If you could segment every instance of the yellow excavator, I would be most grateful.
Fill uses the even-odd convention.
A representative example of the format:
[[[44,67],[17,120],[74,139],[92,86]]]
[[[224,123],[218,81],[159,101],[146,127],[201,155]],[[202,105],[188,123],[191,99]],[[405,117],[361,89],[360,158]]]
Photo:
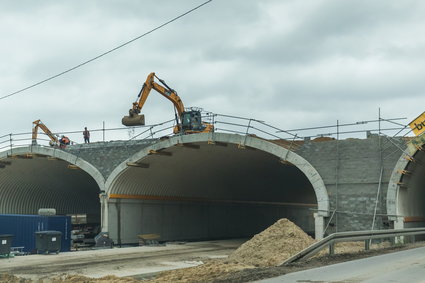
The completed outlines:
[[[57,136],[52,133],[47,126],[39,119],[35,121],[34,120],[33,125],[34,125],[32,131],[32,145],[37,145],[37,141],[38,131],[39,128],[43,130],[48,137],[50,138],[49,145],[53,147],[55,147],[59,146],[60,148],[64,148],[68,145],[72,143],[71,142],[69,138],[63,135],[60,140],[59,140]]]
[[[176,115],[176,125],[173,130],[174,134],[183,133],[183,134],[200,133],[206,133],[215,131],[213,125],[202,121],[201,111],[193,108],[185,110],[183,102],[177,94],[177,92],[171,88],[162,80],[156,76],[154,72],[151,72],[148,76],[143,86],[138,95],[138,100],[134,102],[132,107],[129,111],[129,116],[124,116],[122,119],[122,124],[126,126],[130,126],[145,125],[145,120],[144,115],[139,113],[143,106],[152,89],[153,89],[172,102],[177,112]],[[154,80],[156,77],[162,85],[158,84]]]
[[[59,141],[57,137],[52,133],[46,125],[42,123],[40,119],[37,120],[33,122],[33,126],[34,124],[32,131],[32,144],[35,145],[37,144],[38,129],[41,128],[50,139],[49,143],[51,147],[52,146],[57,146],[59,145]]]

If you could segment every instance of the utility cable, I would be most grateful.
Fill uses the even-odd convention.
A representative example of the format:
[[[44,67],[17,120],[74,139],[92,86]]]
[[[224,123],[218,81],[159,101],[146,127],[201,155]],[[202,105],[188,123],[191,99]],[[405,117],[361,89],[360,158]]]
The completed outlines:
[[[59,73],[43,80],[26,87],[14,92],[0,97],[0,100],[7,98],[27,90],[37,86],[54,79],[65,74],[83,66],[94,61],[115,51],[153,32],[181,18],[198,9],[212,1],[213,0],[209,0],[205,2],[166,22],[148,31],[143,34],[132,39],[120,45],[101,54],[93,58],[83,62],[77,65]]]

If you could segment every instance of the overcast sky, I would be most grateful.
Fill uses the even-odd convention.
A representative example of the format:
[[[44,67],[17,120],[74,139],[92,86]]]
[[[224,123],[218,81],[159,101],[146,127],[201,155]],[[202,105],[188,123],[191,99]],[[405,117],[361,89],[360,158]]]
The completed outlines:
[[[258,119],[283,129],[289,129],[352,122],[377,119],[379,107],[384,118],[407,117],[402,123],[406,124],[424,111],[425,99],[425,1],[356,0],[214,0],[198,10],[151,34],[100,59],[51,81],[0,101],[2,123],[0,135],[30,131],[34,120],[41,119],[53,132],[101,128],[104,120],[107,128],[120,127],[122,116],[126,115],[148,74],[154,72],[178,92],[186,106],[197,106],[212,112]],[[1,0],[0,5],[0,74],[0,96],[6,95],[68,69],[138,36],[204,2],[203,0],[114,0],[25,1]],[[152,92],[142,111],[145,115],[147,124],[154,124],[173,118],[174,114],[171,103],[156,93]]]

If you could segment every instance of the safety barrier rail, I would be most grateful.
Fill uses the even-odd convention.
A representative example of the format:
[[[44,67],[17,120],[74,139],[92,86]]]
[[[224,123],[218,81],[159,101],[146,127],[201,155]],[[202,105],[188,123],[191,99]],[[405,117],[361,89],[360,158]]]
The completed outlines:
[[[337,139],[341,137],[359,137],[361,134],[364,139],[364,133],[386,133],[387,136],[400,135],[405,135],[410,132],[407,126],[396,122],[407,118],[399,118],[371,120],[352,123],[342,124],[337,123],[332,125],[286,130],[271,125],[263,121],[255,119],[222,114],[216,114],[209,112],[203,112],[203,121],[214,125],[215,132],[231,133],[243,135],[254,135],[266,139],[272,139],[297,140],[314,138],[319,137],[331,137]],[[151,139],[158,139],[163,137],[173,135],[173,129],[176,123],[174,118],[157,124],[141,126],[112,128],[90,129],[91,137],[92,142],[121,140],[119,141],[129,141]],[[15,147],[26,146],[32,144],[32,132],[24,133],[11,133],[0,136],[0,151],[11,149]],[[82,130],[77,131],[54,132],[56,136],[66,135],[75,144],[83,143]],[[49,145],[50,140],[44,132],[39,131],[37,140],[37,144],[42,145]],[[373,124],[373,127],[367,127],[366,124]]]
[[[334,247],[335,243],[340,242],[345,242],[358,241],[365,240],[365,250],[368,250],[370,247],[371,239],[396,238],[396,237],[421,235],[425,234],[425,228],[407,228],[403,229],[381,230],[371,230],[334,233],[315,243],[291,257],[284,261],[281,265],[286,265],[291,263],[302,259],[306,259],[316,254],[325,248],[329,246],[329,254],[334,254]]]

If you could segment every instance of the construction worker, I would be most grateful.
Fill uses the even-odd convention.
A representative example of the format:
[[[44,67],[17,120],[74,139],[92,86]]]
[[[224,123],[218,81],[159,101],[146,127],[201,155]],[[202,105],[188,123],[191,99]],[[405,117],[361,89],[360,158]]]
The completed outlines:
[[[83,132],[84,142],[86,143],[90,143],[90,133],[87,129],[87,127],[83,128],[85,129]]]
[[[60,140],[59,139],[60,145],[61,148],[65,148],[66,146],[70,144],[70,142],[69,138],[63,135],[62,136]]]

